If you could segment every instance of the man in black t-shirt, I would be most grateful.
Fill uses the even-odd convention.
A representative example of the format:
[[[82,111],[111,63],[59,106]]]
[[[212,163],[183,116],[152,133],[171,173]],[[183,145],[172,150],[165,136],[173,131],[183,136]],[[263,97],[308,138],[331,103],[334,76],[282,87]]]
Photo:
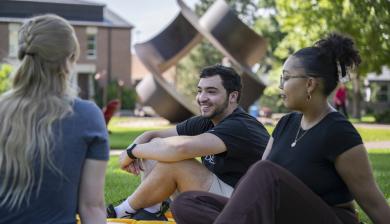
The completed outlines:
[[[229,197],[238,181],[252,164],[260,160],[269,139],[269,135],[263,125],[245,112],[238,104],[241,91],[241,78],[233,69],[220,65],[204,68],[201,73],[198,88],[198,93],[196,98],[200,108],[201,116],[196,116],[178,124],[175,128],[164,130],[146,132],[138,137],[120,157],[120,164],[122,169],[137,175],[143,170],[145,174],[140,185],[128,199],[116,207],[108,206],[108,217],[131,217],[135,219],[165,219],[157,216],[161,202],[176,192],[180,192],[192,190],[207,191]],[[202,164],[194,158],[202,157]]]

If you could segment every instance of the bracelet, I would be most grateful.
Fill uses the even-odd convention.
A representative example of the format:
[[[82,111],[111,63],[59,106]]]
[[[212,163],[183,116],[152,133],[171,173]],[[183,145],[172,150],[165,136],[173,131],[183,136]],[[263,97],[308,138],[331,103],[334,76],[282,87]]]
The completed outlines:
[[[133,150],[137,145],[138,144],[134,143],[130,145],[126,150],[128,156],[132,159],[136,159],[138,158],[134,156],[132,152]]]

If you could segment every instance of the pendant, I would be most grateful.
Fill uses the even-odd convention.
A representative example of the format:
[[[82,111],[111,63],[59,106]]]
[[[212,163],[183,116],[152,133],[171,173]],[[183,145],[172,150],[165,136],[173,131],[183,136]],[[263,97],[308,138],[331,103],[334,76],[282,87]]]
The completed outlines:
[[[291,145],[292,148],[295,147],[297,142],[295,140]]]

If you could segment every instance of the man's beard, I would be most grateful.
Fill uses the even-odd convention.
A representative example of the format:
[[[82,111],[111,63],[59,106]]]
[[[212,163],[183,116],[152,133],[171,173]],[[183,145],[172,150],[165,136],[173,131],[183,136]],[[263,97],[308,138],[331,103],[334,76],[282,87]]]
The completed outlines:
[[[223,104],[215,108],[214,112],[212,114],[208,115],[202,115],[202,117],[210,119],[212,119],[222,114],[227,109],[228,105],[228,99],[226,99]]]

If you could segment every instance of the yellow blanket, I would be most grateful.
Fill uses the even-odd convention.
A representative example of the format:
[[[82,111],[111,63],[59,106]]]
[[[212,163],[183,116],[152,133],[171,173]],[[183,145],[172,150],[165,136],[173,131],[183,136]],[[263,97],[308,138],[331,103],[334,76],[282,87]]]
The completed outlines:
[[[146,221],[130,219],[123,219],[117,218],[111,219],[107,219],[107,224],[176,224],[176,223],[173,218],[172,213],[168,212],[164,214],[168,219],[168,221]],[[79,216],[77,216],[77,224],[82,224],[80,221]]]

